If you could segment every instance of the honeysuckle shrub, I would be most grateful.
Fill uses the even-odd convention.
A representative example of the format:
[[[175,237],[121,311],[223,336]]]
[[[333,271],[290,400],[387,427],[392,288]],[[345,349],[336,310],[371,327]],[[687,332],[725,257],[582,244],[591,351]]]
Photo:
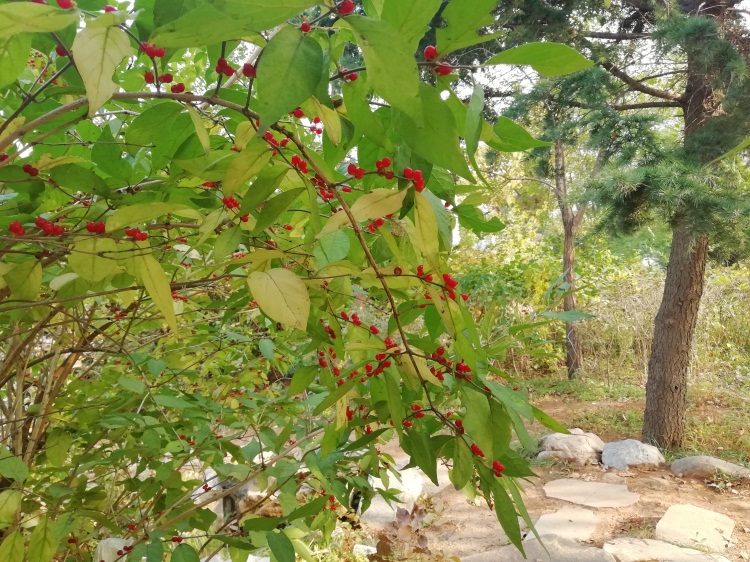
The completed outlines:
[[[309,540],[328,540],[354,489],[371,496],[368,475],[388,479],[390,464],[378,445],[393,438],[433,481],[438,460],[449,463],[451,483],[481,493],[519,549],[522,543],[517,514],[530,523],[516,479],[533,476],[525,459],[510,446],[514,433],[522,446],[533,447],[522,420],[536,419],[556,429],[557,424],[531,405],[493,362],[467,305],[473,297],[463,291],[446,265],[456,221],[480,234],[503,227],[461,199],[482,189],[474,156],[481,141],[498,150],[523,150],[540,143],[508,119],[495,126],[483,120],[483,88],[456,92],[450,53],[488,40],[495,0],[452,0],[442,12],[443,27],[429,30],[441,0],[339,2],[308,0],[138,0],[107,5],[101,0],[0,2],[0,455],[0,560],[7,562],[90,561],[103,538],[125,538],[119,559],[193,561],[224,548],[234,561],[246,559],[248,551],[268,547],[275,560],[310,559]],[[532,43],[478,62],[474,72],[496,64],[525,64],[544,74],[570,72],[591,64],[569,47]],[[263,497],[217,516],[212,506],[243,491],[251,482]],[[417,48],[428,30],[437,40],[430,49]],[[262,514],[273,499],[276,515]]]

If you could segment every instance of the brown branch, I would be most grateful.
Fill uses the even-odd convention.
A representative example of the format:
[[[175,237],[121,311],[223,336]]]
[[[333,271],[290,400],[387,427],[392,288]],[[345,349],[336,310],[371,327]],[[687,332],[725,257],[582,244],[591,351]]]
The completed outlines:
[[[683,106],[682,102],[678,101],[667,101],[661,102],[654,101],[648,102],[626,104],[617,104],[610,106],[610,108],[619,111],[635,110],[639,109],[654,108],[678,108]]]
[[[651,35],[647,33],[638,33],[616,32],[602,32],[589,31],[579,34],[587,38],[602,39],[615,40],[619,41],[624,40],[650,39]]]
[[[630,76],[610,62],[602,62],[601,67],[630,87],[630,89],[636,91],[662,99],[676,101],[682,101],[682,96],[677,94],[648,86]]]

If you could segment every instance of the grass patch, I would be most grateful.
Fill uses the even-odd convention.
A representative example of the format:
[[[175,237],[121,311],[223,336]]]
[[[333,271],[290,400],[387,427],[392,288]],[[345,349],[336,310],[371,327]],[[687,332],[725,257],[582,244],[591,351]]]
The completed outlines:
[[[556,396],[567,396],[583,402],[589,402],[608,399],[642,399],[645,395],[645,389],[637,385],[618,383],[607,384],[601,382],[582,379],[570,380],[553,377],[527,378],[524,383],[533,397]]]
[[[600,436],[617,436],[617,439],[626,439],[628,438],[639,439],[641,434],[643,422],[643,411],[633,409],[615,410],[609,409],[604,411],[586,412],[582,413],[573,417],[569,423],[570,427],[579,427],[585,431],[594,433]]]

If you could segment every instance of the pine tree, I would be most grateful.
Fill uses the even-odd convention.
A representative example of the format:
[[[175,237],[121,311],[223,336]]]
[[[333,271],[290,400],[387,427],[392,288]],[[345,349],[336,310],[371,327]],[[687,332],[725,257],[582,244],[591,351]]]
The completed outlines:
[[[600,0],[513,0],[499,4],[495,18],[505,32],[494,46],[502,50],[532,40],[558,41],[576,48],[596,62],[596,66],[570,78],[578,80],[577,88],[562,88],[546,102],[564,108],[585,108],[601,118],[601,125],[591,127],[592,134],[603,138],[616,115],[636,111],[643,123],[653,122],[651,139],[661,136],[662,142],[635,152],[624,150],[610,159],[615,165],[603,170],[599,180],[592,182],[591,194],[605,209],[610,226],[629,231],[656,219],[668,222],[673,236],[662,301],[656,317],[648,377],[643,439],[667,447],[679,447],[684,440],[687,385],[690,354],[709,252],[719,255],[728,247],[736,257],[744,249],[749,204],[742,170],[728,164],[708,165],[742,140],[750,128],[750,93],[747,82],[747,60],[750,55],[750,33],[733,0],[699,2],[687,0],[666,4],[645,0],[619,0],[608,4]],[[681,118],[679,135],[669,135],[666,125],[678,123]],[[642,135],[643,126],[632,129]]]

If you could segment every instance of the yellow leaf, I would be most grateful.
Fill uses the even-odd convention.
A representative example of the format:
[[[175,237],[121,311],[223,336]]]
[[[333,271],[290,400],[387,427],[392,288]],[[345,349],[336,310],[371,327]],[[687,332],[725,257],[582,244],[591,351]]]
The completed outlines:
[[[407,191],[405,190],[396,191],[388,189],[376,189],[362,196],[355,202],[351,209],[353,215],[356,220],[374,219],[386,216],[400,210]]]
[[[68,260],[71,269],[82,278],[88,281],[96,282],[122,270],[116,261],[119,256],[117,245],[112,239],[95,237],[76,241]]]
[[[284,268],[276,268],[264,272],[254,271],[248,277],[247,282],[253,297],[263,312],[273,320],[282,324],[302,330],[306,330],[310,307],[310,300],[306,286],[299,276]]]
[[[112,78],[117,67],[125,58],[133,54],[129,39],[126,33],[118,27],[87,27],[77,34],[72,45],[72,49],[76,62],[76,66],[83,80],[89,103],[89,117],[94,116],[99,108],[110,99],[113,94],[119,89],[119,85],[113,82]]]
[[[136,264],[138,275],[146,290],[156,306],[160,310],[169,326],[175,335],[177,334],[177,323],[171,293],[171,289],[163,268],[155,258],[149,254],[144,254],[133,258]]]
[[[12,120],[5,130],[0,134],[0,141],[11,135],[20,127],[25,123],[25,117],[19,116]],[[0,123],[5,123],[5,121],[0,121]]]
[[[23,495],[21,490],[14,489],[11,489],[0,492],[0,529],[12,525],[15,519],[15,516],[20,509]]]
[[[226,195],[232,195],[252,177],[258,173],[270,160],[272,152],[264,141],[255,138],[240,152],[232,162],[228,169],[222,185],[222,192]]]
[[[397,356],[396,361],[400,371],[413,377],[416,377],[434,384],[441,387],[441,381],[434,375],[430,372],[425,359],[415,356],[402,356]]]
[[[47,170],[61,165],[73,163],[86,162],[89,160],[76,156],[67,156],[53,157],[50,153],[45,153],[39,157],[39,159],[35,162],[34,166],[41,171]]]
[[[438,258],[439,246],[439,236],[437,222],[434,210],[429,202],[422,194],[417,192],[415,194],[416,238],[415,242],[417,246],[421,251],[425,259],[430,265],[432,270],[436,272],[440,270],[440,266]]]
[[[250,121],[243,121],[237,126],[234,138],[235,146],[238,150],[242,150],[246,147],[250,140],[256,136],[256,130]]]
[[[330,217],[329,219],[318,234],[316,236],[318,239],[332,232],[336,231],[345,226],[349,224],[348,218],[344,212],[339,212]]]
[[[206,155],[210,154],[210,141],[208,132],[203,121],[197,111],[192,107],[188,105],[187,108],[188,112],[195,127],[198,139]]]
[[[334,146],[338,146],[341,141],[342,135],[342,126],[339,113],[335,110],[330,108],[319,101],[316,97],[312,97],[309,101],[309,105],[314,109],[314,114],[320,117],[322,121],[329,139]]]

